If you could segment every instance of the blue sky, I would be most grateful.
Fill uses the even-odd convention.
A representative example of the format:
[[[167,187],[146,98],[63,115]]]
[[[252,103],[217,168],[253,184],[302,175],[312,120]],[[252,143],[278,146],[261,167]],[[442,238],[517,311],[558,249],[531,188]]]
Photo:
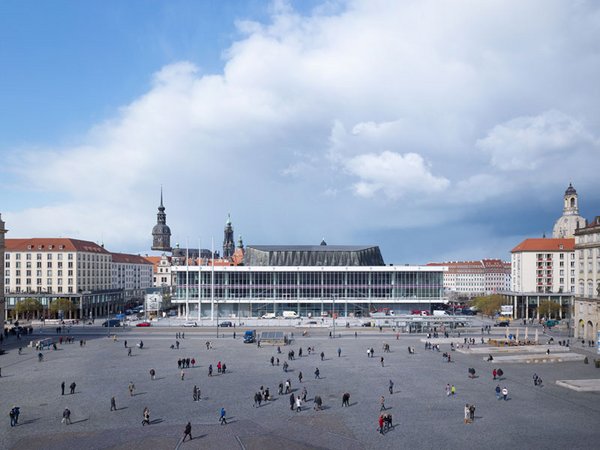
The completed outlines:
[[[594,2],[539,1],[523,2],[303,1],[249,1],[62,1],[46,2],[6,1],[0,5],[0,210],[14,236],[69,236],[103,242],[114,251],[148,252],[160,186],[164,185],[168,219],[176,242],[220,242],[226,214],[231,213],[236,231],[248,244],[318,243],[323,236],[332,244],[380,244],[386,261],[420,263],[432,260],[503,257],[523,238],[548,233],[561,212],[562,194],[570,181],[579,190],[581,213],[589,219],[600,213],[597,170],[599,147],[600,10]]]

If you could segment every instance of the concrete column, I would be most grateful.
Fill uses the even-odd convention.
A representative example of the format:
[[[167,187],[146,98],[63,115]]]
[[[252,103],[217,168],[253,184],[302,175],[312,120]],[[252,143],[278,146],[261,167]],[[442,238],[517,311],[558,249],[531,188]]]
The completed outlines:
[[[540,317],[539,310],[540,300],[539,295],[536,297],[537,301],[536,316],[536,320],[539,321]]]

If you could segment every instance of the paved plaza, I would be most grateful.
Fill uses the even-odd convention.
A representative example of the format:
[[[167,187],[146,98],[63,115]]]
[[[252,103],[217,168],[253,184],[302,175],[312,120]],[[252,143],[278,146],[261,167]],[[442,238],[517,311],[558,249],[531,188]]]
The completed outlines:
[[[597,448],[600,437],[600,393],[578,392],[556,385],[557,380],[599,379],[600,369],[582,362],[505,365],[503,381],[493,381],[491,371],[500,364],[483,361],[481,355],[452,352],[453,363],[447,363],[441,353],[450,351],[449,344],[441,344],[441,352],[425,350],[421,335],[396,337],[391,331],[366,330],[342,329],[340,339],[329,339],[327,330],[311,330],[306,338],[296,329],[294,342],[277,354],[275,346],[245,344],[228,329],[225,338],[216,339],[214,329],[119,329],[117,342],[107,337],[107,329],[74,327],[70,332],[77,342],[59,345],[59,351],[47,350],[43,362],[38,362],[35,349],[24,347],[22,356],[13,348],[0,358],[0,408],[5,419],[0,422],[0,449],[192,449],[203,448],[236,449],[332,449],[461,448],[586,449]],[[298,413],[290,410],[288,395],[277,396],[278,384],[289,378],[296,395],[306,386],[309,400]],[[383,436],[376,431],[382,394],[395,426]],[[270,389],[273,400],[256,409],[252,398],[261,385]],[[183,381],[176,361],[182,357],[196,358],[196,366],[186,370]],[[8,413],[13,404],[22,408],[18,426],[10,427]],[[464,425],[464,404],[476,405],[475,422]],[[290,348],[297,353],[287,374],[281,369]],[[497,384],[509,390],[508,401],[497,400],[494,390]],[[192,423],[193,441],[180,442],[187,421]],[[171,349],[177,331],[186,333],[179,350]],[[141,427],[142,410],[148,406],[152,425]],[[71,426],[60,423],[64,407],[71,409]],[[313,396],[322,396],[324,410],[313,411]],[[227,410],[228,425],[220,425],[218,419],[221,406]],[[123,341],[133,346],[143,339],[144,349],[134,348],[129,357]],[[201,388],[201,401],[193,402],[192,394],[194,384]],[[543,387],[535,387],[532,380],[534,371],[543,379]],[[350,407],[342,407],[342,393],[350,392]],[[227,374],[217,374],[217,361],[227,364]],[[446,396],[446,383],[456,386],[456,396]],[[118,410],[110,412],[110,397],[115,396]],[[270,356],[279,357],[281,366],[271,366]],[[128,383],[136,384],[135,396],[129,396]],[[468,368],[475,368],[477,378],[468,378]],[[387,390],[390,378],[395,384],[392,396]],[[391,352],[382,353],[382,344],[390,343]],[[70,396],[68,387],[74,380],[76,393]],[[66,381],[66,395],[61,395],[60,382]],[[375,357],[367,358],[367,348],[375,349]],[[214,376],[208,378],[208,364],[214,366]],[[156,369],[156,380],[150,380],[149,369]],[[314,371],[318,366],[322,378],[315,380]],[[87,339],[87,346],[79,347],[79,338]],[[414,356],[407,352],[408,345],[416,348]],[[205,341],[210,340],[214,348],[206,350]],[[304,376],[303,384],[297,381],[300,370]],[[307,347],[315,347],[315,353],[307,355]],[[324,362],[318,355],[325,352]],[[297,356],[302,347],[303,357]]]

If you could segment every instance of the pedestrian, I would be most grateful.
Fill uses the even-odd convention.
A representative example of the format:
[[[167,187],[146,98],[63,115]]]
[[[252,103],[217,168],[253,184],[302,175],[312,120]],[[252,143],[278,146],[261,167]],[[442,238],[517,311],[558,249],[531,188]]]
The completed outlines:
[[[314,409],[317,410],[321,410],[322,408],[322,400],[320,396],[316,395],[314,398],[314,405],[315,403]]]
[[[115,397],[113,396],[112,395],[110,402],[110,411],[115,411],[117,410]]]
[[[71,420],[70,419],[71,413],[69,409],[67,408],[65,408],[63,412],[62,424],[63,423],[65,423],[67,425],[71,424]]]
[[[350,394],[346,392],[346,393],[343,394],[342,399],[342,406],[344,407],[348,407],[350,406],[349,402],[350,396]]]
[[[470,423],[470,411],[469,404],[466,404],[464,408],[464,423],[466,424]]]
[[[318,368],[317,367],[314,373],[315,375],[315,379],[320,379],[320,372]]]
[[[321,352],[320,357],[321,357],[321,361],[324,361],[324,356],[325,356],[324,352]]]
[[[227,368],[225,363],[223,363],[222,366],[222,374],[225,374],[226,372],[226,370]]]
[[[293,410],[294,408],[295,401],[295,397],[293,393],[291,393],[289,399],[290,405],[290,409]]]
[[[386,411],[385,400],[384,396],[381,396],[380,403],[380,411]]]
[[[193,390],[193,400],[194,402],[198,401],[198,389],[196,385],[194,385]]]
[[[378,419],[378,430],[380,434],[384,434],[384,430],[383,429],[384,425],[384,421],[383,416],[381,413]]]
[[[182,369],[180,376],[181,381],[184,381],[185,373]]]
[[[208,370],[208,376],[212,376],[213,370],[212,364],[210,364]]]
[[[74,382],[73,381],[70,385],[70,394],[74,394],[75,393],[76,383]]]
[[[456,393],[456,389],[454,385],[452,385],[451,388],[451,394],[453,397]]]
[[[150,425],[150,415],[148,407],[145,407],[143,411],[143,417],[142,424],[143,426],[148,425]]]
[[[189,436],[190,440],[193,440],[191,433],[191,423],[189,422],[185,425],[184,434],[182,442],[185,442],[186,437]]]
[[[450,384],[447,384],[446,387],[446,395],[449,397],[451,394],[451,389]]]
[[[180,343],[179,341],[176,341],[176,349],[179,349]]]
[[[154,368],[151,368],[149,372],[150,375],[152,380],[155,380],[155,375],[156,373]]]
[[[220,418],[219,420],[221,425],[227,424],[226,417],[226,412],[224,407],[222,407],[220,411]]]
[[[393,390],[394,384],[392,380],[389,380],[389,387],[388,387],[390,395],[394,394],[393,393]]]
[[[503,373],[502,369],[497,369],[497,372],[498,380],[501,380],[502,379]]]
[[[357,337],[357,333],[356,330],[354,334],[356,340]]]
[[[192,367],[195,367],[195,358],[192,358],[191,361]]]
[[[296,412],[300,412],[301,411],[302,401],[300,395],[298,395],[296,399],[295,404]]]
[[[132,356],[132,349],[130,348],[128,348],[128,355],[129,357]]]
[[[380,359],[381,366],[384,367],[384,358],[383,355]]]
[[[259,392],[255,392],[254,397],[254,403],[253,407],[260,407],[262,399],[262,398],[261,394]]]
[[[492,372],[493,378],[493,380],[496,380],[497,374],[497,370],[494,368]]]
[[[473,422],[475,417],[475,409],[476,409],[474,405],[470,405],[469,408],[470,421]]]
[[[502,395],[504,400],[506,401],[507,399],[508,394],[508,390],[505,386],[502,390]]]
[[[217,366],[217,372],[220,373],[222,372],[222,366],[221,361],[218,361]]]
[[[500,399],[501,393],[501,389],[499,385],[497,385],[495,389],[496,396],[499,401]]]
[[[275,360],[274,356],[271,356],[270,361],[272,366],[274,366],[274,362]]]
[[[130,395],[130,396],[134,396],[135,386],[131,380],[128,386],[128,388]]]
[[[284,372],[287,372],[288,368],[288,364],[287,361],[284,361],[283,366],[282,365]]]
[[[62,381],[61,386],[61,395],[65,395],[65,381]]]
[[[18,406],[14,405],[13,406],[9,413],[10,421],[10,426],[13,427],[17,425],[18,425],[18,418],[20,413],[20,409]]]
[[[125,340],[124,343],[124,347],[127,348],[127,340]]]
[[[302,383],[302,381],[303,375],[301,371],[300,371],[298,375],[299,382]]]
[[[337,351],[338,357],[341,357],[341,352],[342,352],[341,348],[338,347]]]

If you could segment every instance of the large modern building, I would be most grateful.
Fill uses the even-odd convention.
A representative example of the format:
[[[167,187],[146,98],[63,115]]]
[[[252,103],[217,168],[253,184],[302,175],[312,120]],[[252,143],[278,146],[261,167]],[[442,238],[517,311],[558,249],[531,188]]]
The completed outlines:
[[[5,290],[4,286],[5,280],[4,264],[5,242],[5,235],[7,231],[5,228],[5,223],[3,222],[0,213],[0,332],[3,332],[4,328],[5,308],[5,299],[4,294]]]
[[[444,274],[444,288],[448,294],[455,294],[459,296],[472,297],[503,292],[510,290],[511,270],[511,264],[498,259],[484,259],[477,261],[461,261],[439,262],[429,263],[428,266],[438,266],[447,267],[448,269]]]
[[[302,316],[332,315],[350,317],[366,316],[375,311],[394,311],[398,313],[406,313],[413,309],[429,309],[447,302],[443,287],[443,267],[411,266],[384,266],[378,247],[348,246],[247,246],[243,266],[190,265],[172,267],[175,285],[172,305],[178,305],[180,314],[200,318],[229,317],[259,317],[266,313],[280,314],[284,311],[293,311]]]

